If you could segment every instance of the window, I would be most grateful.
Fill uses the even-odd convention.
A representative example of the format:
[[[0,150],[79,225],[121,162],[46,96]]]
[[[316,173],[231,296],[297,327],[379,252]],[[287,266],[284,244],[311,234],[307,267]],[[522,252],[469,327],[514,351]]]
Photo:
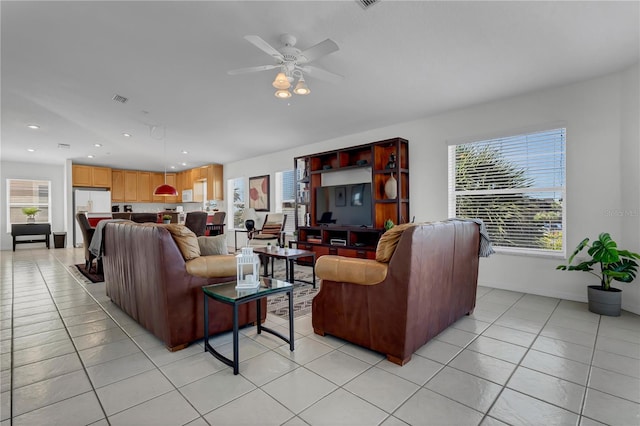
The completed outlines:
[[[228,180],[228,186],[227,193],[233,194],[233,196],[229,201],[230,204],[228,209],[231,213],[233,220],[233,228],[238,229],[244,229],[243,216],[245,205],[245,178],[237,178]]]
[[[35,223],[51,223],[51,202],[50,198],[51,188],[50,190],[51,182],[47,180],[7,179],[7,229],[11,229],[11,224],[16,223],[25,223],[27,218],[21,209],[25,207],[38,207],[40,210],[35,217]]]
[[[276,182],[280,182],[276,189],[281,188],[276,191],[276,195],[281,197],[281,199],[277,200],[279,206],[281,206],[281,212],[287,216],[284,230],[287,235],[292,235],[295,230],[295,187],[294,170],[289,170],[276,173]]]
[[[551,254],[564,254],[565,182],[565,152],[566,128],[545,131],[449,146],[449,217],[478,218],[483,220],[497,251]]]

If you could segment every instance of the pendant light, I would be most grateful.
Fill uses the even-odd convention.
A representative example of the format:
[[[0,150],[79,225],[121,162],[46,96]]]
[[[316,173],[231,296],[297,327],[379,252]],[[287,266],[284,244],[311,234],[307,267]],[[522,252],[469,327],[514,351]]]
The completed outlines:
[[[164,184],[160,185],[156,187],[153,193],[154,196],[177,196],[178,194],[177,189],[171,185],[167,184],[166,159],[166,128],[163,127],[163,134],[164,154],[163,152],[164,158]],[[150,130],[151,135],[156,126],[151,126]]]

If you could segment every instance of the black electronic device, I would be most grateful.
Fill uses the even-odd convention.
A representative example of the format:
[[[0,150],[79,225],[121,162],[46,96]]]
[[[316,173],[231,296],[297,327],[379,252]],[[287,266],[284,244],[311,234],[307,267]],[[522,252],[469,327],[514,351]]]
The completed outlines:
[[[325,186],[316,188],[316,218],[320,219],[317,223],[322,224],[322,217],[327,211],[332,213],[330,225],[343,226],[373,226],[372,209],[372,184],[368,183],[364,183],[341,185]]]

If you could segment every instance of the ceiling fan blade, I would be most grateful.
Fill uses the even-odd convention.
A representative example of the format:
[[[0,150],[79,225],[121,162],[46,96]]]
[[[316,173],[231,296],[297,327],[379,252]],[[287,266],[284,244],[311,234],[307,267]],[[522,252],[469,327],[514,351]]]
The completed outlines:
[[[260,37],[256,35],[246,35],[244,38],[251,43],[272,57],[278,60],[283,60],[284,58],[282,54],[277,50],[265,41]]]
[[[310,65],[302,67],[297,67],[301,70],[306,74],[313,77],[333,83],[338,83],[344,79],[344,76],[330,72],[320,68],[313,66]]]
[[[301,52],[298,56],[298,63],[307,63],[312,61],[316,59],[334,52],[339,50],[338,46],[335,42],[330,39],[327,39]]]
[[[264,66],[259,66],[249,67],[231,70],[227,71],[227,74],[232,75],[244,74],[249,73],[269,70],[274,69],[279,67],[281,65],[262,65]]]

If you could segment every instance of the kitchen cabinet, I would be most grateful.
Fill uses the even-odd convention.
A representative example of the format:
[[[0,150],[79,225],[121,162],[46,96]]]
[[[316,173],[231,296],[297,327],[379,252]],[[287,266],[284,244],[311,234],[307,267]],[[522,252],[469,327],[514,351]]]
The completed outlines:
[[[219,164],[212,164],[207,167],[207,200],[224,200],[224,194],[223,171],[223,166]]]
[[[151,187],[151,173],[139,171],[137,174],[137,202],[152,202],[153,200],[152,193],[153,189]]]
[[[167,184],[172,186],[177,189],[177,177],[175,173],[167,173],[166,176],[166,182]],[[164,202],[169,203],[177,203],[178,201],[178,197],[176,196],[169,196],[167,197],[163,197],[165,198]],[[164,180],[164,174],[162,174],[163,182]]]
[[[175,174],[176,178],[176,187],[178,194],[177,198],[176,196],[176,202],[181,204],[182,200],[182,192],[184,188],[184,172],[179,172]]]
[[[72,185],[75,187],[91,187],[110,188],[112,183],[112,172],[111,168],[82,165],[72,164]]]
[[[138,171],[126,170],[124,172],[124,202],[138,202]]]
[[[193,190],[194,186],[193,185],[193,169],[190,169],[183,172],[183,190],[189,190],[189,189]]]
[[[125,201],[124,170],[112,170],[112,177],[111,192],[112,202],[121,202]]]

